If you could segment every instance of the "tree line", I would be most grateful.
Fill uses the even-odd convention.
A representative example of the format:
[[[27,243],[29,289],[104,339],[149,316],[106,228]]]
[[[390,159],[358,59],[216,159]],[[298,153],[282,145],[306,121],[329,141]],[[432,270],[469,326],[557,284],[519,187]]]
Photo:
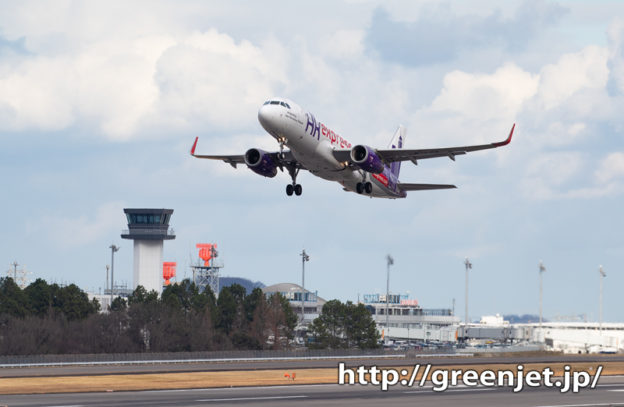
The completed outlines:
[[[87,294],[74,284],[61,286],[38,279],[23,290],[10,278],[0,278],[0,355],[166,352],[190,351],[282,349],[291,346],[297,323],[297,317],[286,298],[278,293],[267,296],[257,287],[248,294],[243,286],[236,284],[222,288],[218,299],[208,286],[202,291],[188,279],[166,287],[161,294],[138,286],[127,299],[115,297],[107,313],[100,313],[100,303],[95,299],[89,301]],[[375,348],[379,346],[379,334],[370,313],[364,305],[332,300],[324,304],[321,314],[308,327],[306,345],[311,348]]]
[[[242,349],[280,349],[288,345],[294,334],[297,318],[284,297],[278,294],[267,296],[258,288],[247,294],[245,288],[237,284],[222,289],[217,299],[209,287],[200,292],[198,287],[188,280],[166,287],[160,296],[154,291],[147,292],[141,285],[126,300],[121,297],[115,298],[108,313],[99,313],[100,306],[97,300],[89,301],[87,294],[75,285],[61,286],[38,279],[23,290],[10,278],[0,278],[0,355],[56,354],[200,351]]]

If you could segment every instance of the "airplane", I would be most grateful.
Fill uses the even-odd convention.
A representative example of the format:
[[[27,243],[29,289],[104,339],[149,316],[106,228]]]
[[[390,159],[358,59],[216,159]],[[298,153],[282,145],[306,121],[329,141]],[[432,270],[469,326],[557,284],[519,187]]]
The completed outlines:
[[[322,179],[339,182],[345,190],[372,197],[396,199],[407,197],[407,191],[446,189],[456,188],[456,185],[440,184],[403,183],[398,180],[402,160],[417,164],[419,160],[440,157],[447,157],[454,161],[456,156],[479,150],[492,149],[510,144],[515,127],[514,123],[508,136],[504,141],[487,144],[445,148],[423,149],[403,149],[407,130],[402,126],[398,127],[387,149],[377,149],[364,145],[354,145],[318,120],[314,116],[289,99],[274,97],[263,103],[258,112],[258,119],[263,128],[279,142],[279,151],[269,152],[256,148],[250,148],[244,155],[201,155],[195,153],[198,140],[197,136],[190,152],[193,157],[223,161],[236,168],[238,164],[244,164],[257,174],[271,178],[276,176],[278,167],[282,172],[286,168],[293,182],[287,185],[285,193],[289,196],[302,194],[302,186],[297,183],[297,176],[300,170],[306,170]]]

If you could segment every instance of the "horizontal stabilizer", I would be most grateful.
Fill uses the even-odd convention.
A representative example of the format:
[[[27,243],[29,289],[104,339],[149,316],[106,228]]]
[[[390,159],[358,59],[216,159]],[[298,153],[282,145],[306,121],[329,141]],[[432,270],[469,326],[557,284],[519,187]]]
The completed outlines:
[[[427,184],[405,183],[399,183],[398,186],[401,190],[406,191],[426,190],[445,189],[452,189],[457,187],[455,185],[445,184]]]

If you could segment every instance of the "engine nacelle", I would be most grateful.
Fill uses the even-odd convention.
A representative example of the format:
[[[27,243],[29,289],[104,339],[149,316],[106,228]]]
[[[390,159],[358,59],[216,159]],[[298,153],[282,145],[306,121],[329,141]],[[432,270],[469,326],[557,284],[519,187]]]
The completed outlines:
[[[384,168],[384,164],[381,160],[375,153],[373,149],[367,146],[363,145],[357,145],[351,149],[350,157],[352,161],[362,169],[368,172],[378,174],[383,172]]]
[[[253,171],[258,174],[263,176],[272,178],[276,176],[277,172],[277,164],[273,160],[270,155],[270,154],[260,149],[252,148],[246,152],[244,157],[246,165]]]

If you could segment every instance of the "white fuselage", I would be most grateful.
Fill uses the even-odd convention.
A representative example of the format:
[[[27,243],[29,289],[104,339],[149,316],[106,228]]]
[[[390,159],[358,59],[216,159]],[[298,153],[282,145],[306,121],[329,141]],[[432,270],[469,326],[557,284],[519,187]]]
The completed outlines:
[[[311,113],[305,111],[299,106],[290,100],[273,98],[270,102],[283,102],[280,104],[268,102],[259,109],[258,116],[259,121],[265,130],[279,141],[283,140],[284,144],[289,148],[294,158],[313,174],[324,179],[338,182],[347,190],[355,192],[357,184],[363,182],[371,182],[373,189],[370,195],[375,197],[398,198],[403,197],[400,192],[394,191],[388,187],[388,180],[386,174],[373,174],[337,161],[331,151],[338,149],[348,149],[352,147],[351,143],[316,119]]]

